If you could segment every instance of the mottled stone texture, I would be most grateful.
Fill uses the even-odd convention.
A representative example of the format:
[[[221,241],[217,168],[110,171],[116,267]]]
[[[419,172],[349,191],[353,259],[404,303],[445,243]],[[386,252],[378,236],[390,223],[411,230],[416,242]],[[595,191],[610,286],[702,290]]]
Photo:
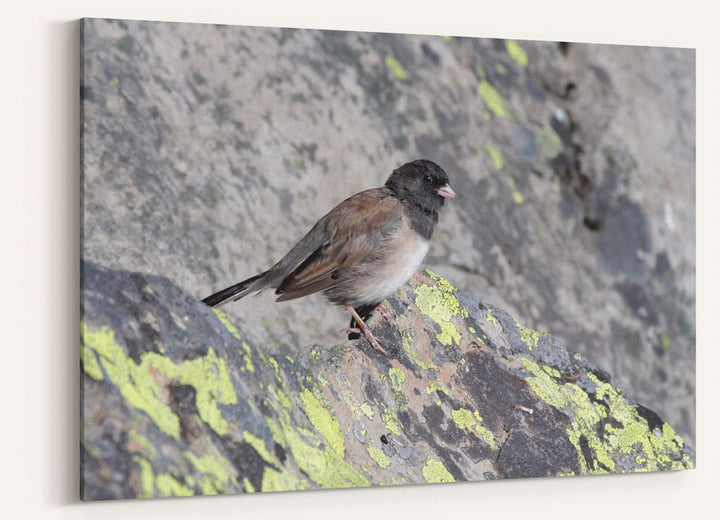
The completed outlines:
[[[212,310],[164,278],[84,264],[82,272],[84,319],[82,325],[83,396],[83,496],[84,500],[327,488],[682,469],[694,467],[694,451],[656,413],[624,396],[608,377],[579,354],[571,355],[557,338],[525,328],[506,313],[452,287],[445,279],[430,272],[419,274],[387,301],[395,324],[375,316],[368,321],[391,356],[376,353],[364,339],[303,349],[292,355],[271,352],[266,343],[251,341],[221,313]]]
[[[664,416],[691,445],[694,441],[695,249],[695,56],[693,50],[325,31],[96,20],[83,21],[83,258],[104,267],[166,277],[196,299],[269,267],[328,210],[351,193],[383,183],[393,168],[421,156],[435,161],[446,170],[459,197],[445,206],[426,264],[460,288],[572,346],[633,397]],[[422,407],[400,410],[392,399],[389,366],[403,368],[406,379],[399,395],[416,399],[416,372],[389,360],[368,361],[356,348],[329,348],[349,318],[317,296],[278,305],[267,293],[222,308],[248,343],[292,373],[285,355],[297,361],[313,352],[342,369],[349,358],[368,379],[347,390],[396,409],[403,433],[374,444],[345,440],[345,450],[370,450],[380,459],[402,452],[409,469],[426,449],[453,477],[510,476],[547,473],[549,459],[571,474],[594,465],[586,460],[556,459],[550,445],[536,450],[527,430],[546,420],[564,431],[573,419],[554,407],[528,414],[521,409],[528,379],[502,370],[487,380],[488,343],[461,354],[440,344],[427,351],[463,385],[465,394],[428,394],[421,384]],[[205,334],[169,316],[130,331],[116,323],[96,322],[122,332],[123,353],[135,361],[154,344],[156,327],[175,325],[191,339]],[[480,471],[492,447],[474,434],[473,415],[457,412],[465,429],[448,419],[451,409],[477,410],[497,444],[522,446],[533,458],[502,449],[498,460]],[[258,454],[250,483],[258,489],[262,467],[278,471],[291,447],[270,441],[263,418],[255,428],[243,427],[266,445],[271,463]],[[114,446],[127,446],[123,412],[103,403],[100,411],[122,430],[104,434]],[[169,394],[181,407],[193,401],[192,385],[176,382]],[[322,434],[301,423],[300,440],[318,451],[325,445]],[[175,453],[157,453],[165,465],[153,465],[156,477],[183,461],[181,448]],[[499,392],[512,397],[488,419],[483,396]],[[241,460],[259,441],[249,440],[223,452],[227,460]],[[439,428],[426,448],[400,439],[422,439],[427,423]],[[213,348],[231,367],[244,362],[241,352]],[[349,408],[332,412],[345,433],[351,427]],[[466,460],[443,455],[443,442],[465,451]],[[329,387],[308,391],[326,409]],[[365,435],[378,434],[380,408]],[[578,435],[576,442],[590,454],[594,445]],[[133,410],[140,432],[149,418]],[[218,449],[211,430],[202,441]],[[456,368],[441,356],[466,360]],[[584,377],[585,388],[605,384]],[[300,470],[297,483],[314,481]],[[315,378],[316,366],[302,365]],[[426,472],[443,471],[434,462]],[[635,467],[629,457],[619,467]],[[137,471],[139,462],[123,459]],[[534,367],[517,366],[523,375]]]

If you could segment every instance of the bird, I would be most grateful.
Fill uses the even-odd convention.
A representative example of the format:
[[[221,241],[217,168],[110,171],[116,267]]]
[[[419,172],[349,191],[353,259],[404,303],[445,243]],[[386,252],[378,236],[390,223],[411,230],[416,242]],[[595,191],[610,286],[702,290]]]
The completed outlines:
[[[216,307],[268,289],[275,289],[276,302],[288,301],[321,291],[331,303],[347,308],[352,317],[348,332],[364,335],[371,347],[384,355],[388,354],[363,320],[376,308],[385,316],[388,310],[380,303],[403,285],[420,266],[428,250],[430,241],[445,199],[457,197],[444,170],[431,160],[419,159],[404,164],[393,170],[384,185],[356,193],[340,203],[320,219],[291,250],[269,269],[212,294],[202,300],[207,306]]]

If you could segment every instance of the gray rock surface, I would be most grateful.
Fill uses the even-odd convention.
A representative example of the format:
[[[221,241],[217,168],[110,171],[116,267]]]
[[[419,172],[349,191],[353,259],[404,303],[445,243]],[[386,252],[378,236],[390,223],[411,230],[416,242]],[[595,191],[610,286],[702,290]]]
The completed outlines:
[[[686,469],[695,467],[694,450],[655,412],[625,396],[604,373],[581,356],[569,353],[557,338],[524,327],[508,314],[455,289],[448,281],[428,271],[417,274],[387,301],[394,324],[374,316],[368,322],[390,355],[376,353],[364,339],[304,349],[292,355],[269,352],[267,346],[251,340],[221,312],[215,312],[163,277],[101,268],[92,264],[82,265],[83,308],[82,339],[83,382],[82,498],[88,500],[350,487]]]
[[[394,167],[421,156],[435,161],[447,171],[459,198],[446,205],[426,264],[463,289],[507,311],[532,328],[552,333],[613,376],[613,382],[666,418],[691,444],[694,438],[695,290],[695,82],[695,58],[692,50],[578,44],[121,21],[89,20],[83,21],[83,258],[104,266],[166,276],[198,299],[270,266],[330,208],[354,192],[381,184]],[[349,318],[317,297],[281,304],[264,294],[223,308],[233,323],[251,339],[274,353],[296,357],[312,345],[332,343]]]

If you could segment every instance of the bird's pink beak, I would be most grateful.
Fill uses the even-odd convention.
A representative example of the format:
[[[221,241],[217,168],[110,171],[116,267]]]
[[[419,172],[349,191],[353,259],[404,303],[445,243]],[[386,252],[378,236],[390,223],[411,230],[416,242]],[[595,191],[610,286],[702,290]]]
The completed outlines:
[[[449,185],[450,184],[446,184],[436,189],[436,193],[442,197],[445,198],[455,198],[458,196],[457,195],[454,191]]]

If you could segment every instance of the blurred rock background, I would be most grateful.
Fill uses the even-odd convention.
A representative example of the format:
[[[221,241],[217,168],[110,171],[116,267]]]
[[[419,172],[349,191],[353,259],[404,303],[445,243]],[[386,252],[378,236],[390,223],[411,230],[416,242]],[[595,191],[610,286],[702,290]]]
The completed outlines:
[[[414,158],[429,158],[444,167],[458,196],[444,208],[426,264],[462,289],[511,313],[524,325],[554,334],[612,375],[614,383],[657,412],[693,445],[695,428],[695,53],[680,49],[164,23],[89,19],[83,22],[83,258],[103,266],[163,275],[199,298],[270,267],[331,207],[355,192],[382,184],[393,169]],[[270,292],[222,308],[261,349],[285,353],[339,342],[350,318],[317,296],[278,305]]]

